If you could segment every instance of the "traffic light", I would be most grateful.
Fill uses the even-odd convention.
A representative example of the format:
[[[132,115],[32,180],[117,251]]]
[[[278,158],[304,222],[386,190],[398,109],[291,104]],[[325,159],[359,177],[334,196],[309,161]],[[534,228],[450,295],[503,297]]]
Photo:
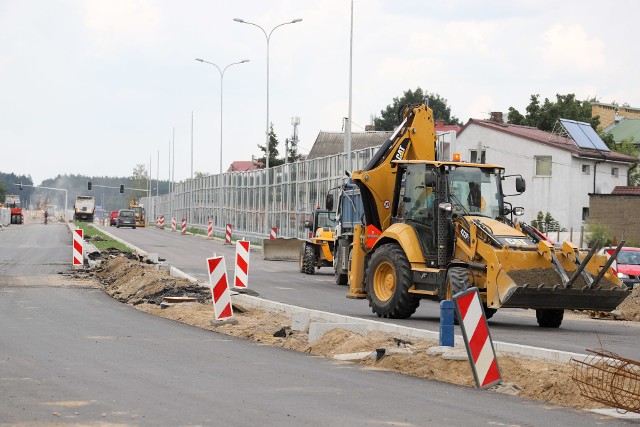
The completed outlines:
[[[92,185],[91,181],[88,181],[88,190],[92,190]]]
[[[22,190],[23,188],[22,182],[20,182],[19,185],[19,189]]]
[[[124,193],[124,186],[122,183],[120,186],[120,193]]]

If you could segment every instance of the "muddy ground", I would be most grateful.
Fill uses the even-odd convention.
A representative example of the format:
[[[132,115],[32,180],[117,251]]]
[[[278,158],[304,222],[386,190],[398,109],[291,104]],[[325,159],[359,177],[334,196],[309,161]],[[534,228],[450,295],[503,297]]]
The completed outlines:
[[[237,325],[212,326],[210,322],[213,317],[210,289],[197,286],[185,279],[173,277],[166,272],[159,271],[158,266],[142,263],[135,257],[112,253],[106,254],[104,263],[90,274],[96,278],[107,293],[122,302],[136,306],[139,310],[201,328],[254,341],[263,344],[289,349],[319,356],[332,357],[338,354],[374,351],[379,348],[399,347],[396,339],[407,339],[382,333],[369,333],[367,337],[339,329],[330,330],[319,340],[309,345],[307,333],[290,330],[291,319],[283,314],[235,306],[235,316],[238,321]],[[499,355],[498,361],[505,387],[500,387],[499,391],[517,395],[527,398],[577,408],[599,408],[605,405],[583,397],[572,377],[575,366],[519,357]],[[357,362],[372,368],[390,370],[413,376],[474,387],[473,375],[468,361],[451,361],[427,354],[426,349],[437,346],[437,341],[413,340],[401,346],[411,349],[414,353],[388,355],[377,361],[373,357]],[[640,289],[636,289],[619,308],[618,318],[640,321]],[[197,302],[161,308],[162,298],[167,296],[187,296],[195,298]],[[594,315],[597,313],[576,313],[580,315]]]

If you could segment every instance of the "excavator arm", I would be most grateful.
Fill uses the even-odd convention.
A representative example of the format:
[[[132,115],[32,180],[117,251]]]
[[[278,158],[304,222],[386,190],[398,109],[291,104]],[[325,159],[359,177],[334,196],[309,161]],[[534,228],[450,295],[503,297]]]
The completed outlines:
[[[361,191],[366,224],[370,224],[383,231],[390,225],[392,200],[389,199],[389,195],[394,193],[395,179],[390,179],[397,169],[395,160],[436,160],[436,133],[434,128],[433,113],[431,109],[422,104],[405,106],[402,115],[403,119],[401,123],[362,170],[353,172],[352,179]]]

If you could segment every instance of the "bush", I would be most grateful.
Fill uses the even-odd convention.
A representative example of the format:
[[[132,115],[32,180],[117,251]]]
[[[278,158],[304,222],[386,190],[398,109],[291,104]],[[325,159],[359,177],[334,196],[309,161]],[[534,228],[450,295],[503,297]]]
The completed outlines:
[[[605,225],[598,223],[594,222],[588,224],[586,230],[590,234],[585,239],[590,248],[600,239],[602,246],[610,245],[612,240],[609,233],[609,228]]]

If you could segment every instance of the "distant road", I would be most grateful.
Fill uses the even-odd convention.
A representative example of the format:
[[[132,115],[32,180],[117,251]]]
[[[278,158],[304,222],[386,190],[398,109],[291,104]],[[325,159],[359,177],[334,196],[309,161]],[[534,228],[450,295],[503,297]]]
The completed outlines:
[[[70,424],[175,426],[179,425],[284,426],[419,426],[520,425],[613,426],[634,424],[597,416],[586,412],[563,409],[503,395],[381,371],[366,370],[354,364],[342,363],[277,348],[260,345],[153,316],[111,299],[100,289],[76,286],[56,273],[66,271],[71,237],[63,225],[25,225],[0,230],[0,410],[0,424],[45,426]],[[28,257],[29,244],[34,256]]]
[[[371,311],[366,300],[352,300],[345,297],[348,288],[335,285],[332,267],[323,267],[312,276],[298,273],[298,263],[261,260],[261,253],[252,252],[249,276],[250,286],[267,299],[299,306],[351,316],[384,321],[434,331],[439,330],[439,304],[425,299],[411,319],[378,319]],[[489,322],[493,340],[554,349],[584,354],[586,349],[603,347],[626,358],[640,360],[640,323],[591,319],[566,313],[563,323],[559,329],[540,328],[537,324],[534,310],[500,309]],[[131,229],[117,229],[113,227],[101,227],[106,230],[149,252],[157,252],[171,264],[204,282],[208,280],[204,259],[215,252],[226,256],[229,277],[233,277],[235,246],[225,245],[219,240],[208,241],[202,238],[159,230],[155,227]]]

